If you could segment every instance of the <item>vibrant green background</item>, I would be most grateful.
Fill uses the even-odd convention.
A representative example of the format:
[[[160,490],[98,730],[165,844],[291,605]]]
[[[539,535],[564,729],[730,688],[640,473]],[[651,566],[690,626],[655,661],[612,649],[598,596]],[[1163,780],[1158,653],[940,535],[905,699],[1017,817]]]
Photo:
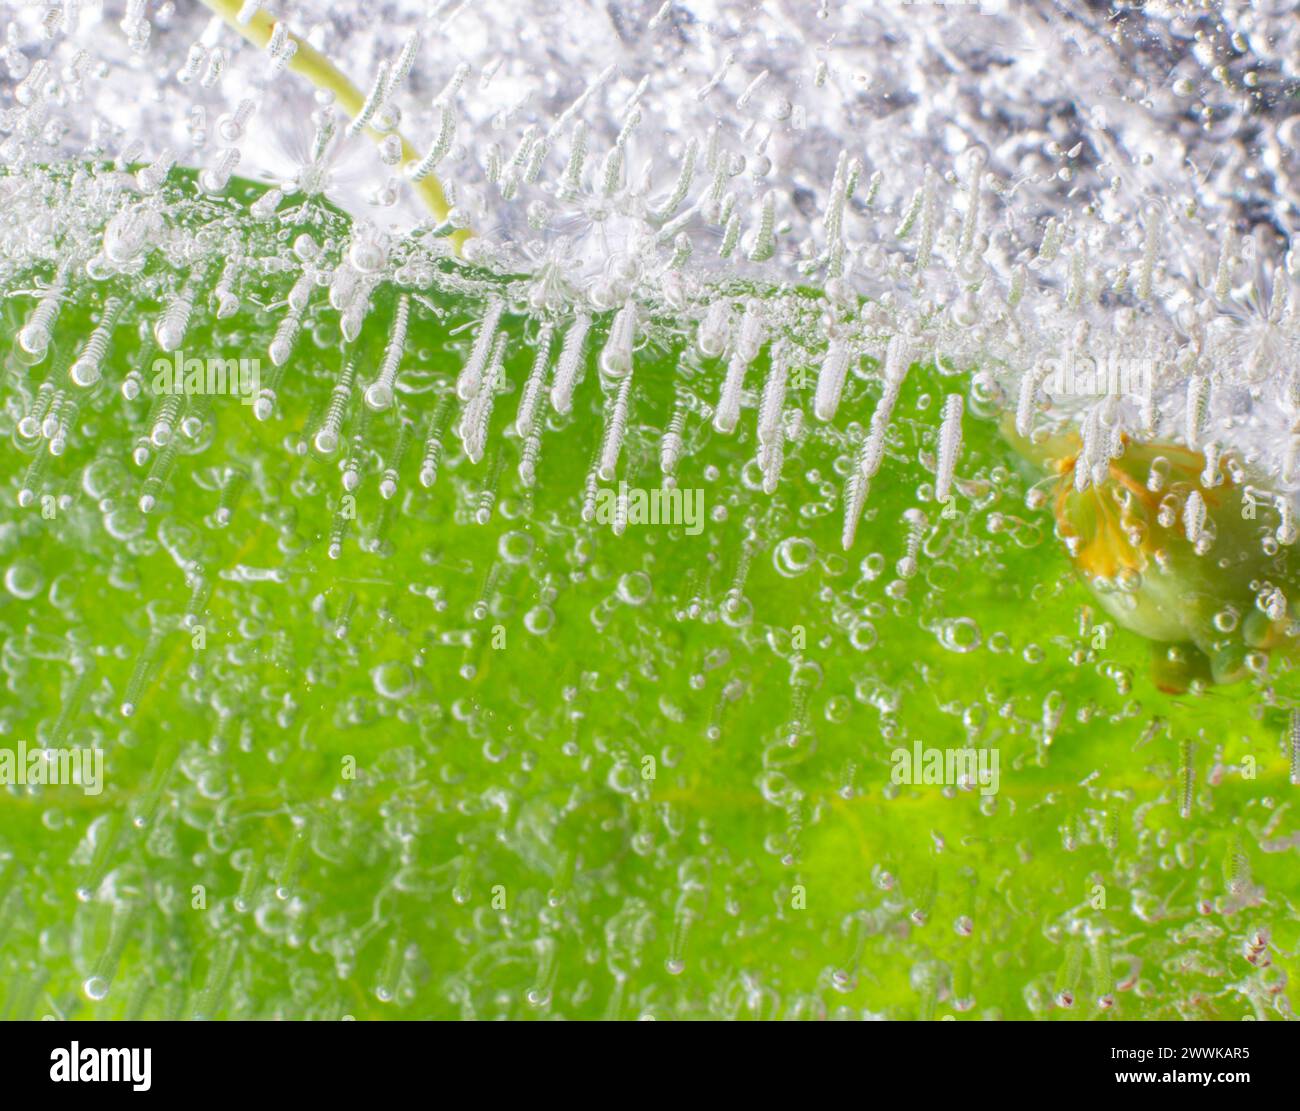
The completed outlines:
[[[184,437],[154,513],[136,507],[150,467],[130,462],[151,406],[122,400],[117,383],[153,356],[133,330],[161,307],[145,281],[117,337],[101,391],[84,402],[66,453],[27,471],[42,452],[11,433],[37,383],[65,370],[107,290],[80,286],[59,319],[56,352],[29,369],[9,349],[32,299],[4,302],[6,489],[0,514],[0,731],[4,744],[97,745],[106,753],[106,790],[5,788],[0,803],[0,1015],[7,1017],[548,1017],[1267,1018],[1286,1010],[1297,947],[1296,822],[1283,735],[1293,676],[1173,698],[1153,689],[1147,644],[1109,624],[1072,573],[1045,512],[1025,508],[1028,474],[981,411],[966,414],[956,517],[927,533],[916,577],[896,582],[911,505],[939,524],[931,484],[943,395],[969,389],[969,375],[912,369],[853,550],[841,551],[842,485],[880,388],[862,368],[831,427],[807,425],[774,496],[758,490],[753,408],[730,438],[708,426],[721,368],[692,360],[669,319],[638,358],[620,478],[651,488],[676,389],[689,409],[680,485],[703,489],[709,519],[698,537],[669,526],[629,526],[623,537],[580,518],[584,482],[602,432],[602,394],[593,356],[570,418],[549,413],[534,492],[521,487],[513,420],[537,325],[510,313],[509,392],[497,398],[486,460],[470,465],[448,424],[444,465],[432,491],[417,482],[434,385],[455,380],[481,305],[435,290],[416,303],[403,371],[402,411],[415,422],[394,499],[378,493],[399,439],[397,410],[346,427],[364,434],[356,512],[337,560],[326,554],[342,491],[338,463],[306,448],[340,365],[337,314],[326,308],[300,338],[270,422],[229,398],[213,398],[197,439]],[[890,784],[890,751],[919,741],[930,747],[993,746],[1000,756],[1000,793]],[[186,352],[264,357],[291,275],[268,274],[243,288],[244,312],[217,326],[197,311]],[[395,300],[381,288],[358,346],[362,385],[374,375]],[[119,712],[151,633],[158,637],[133,716]],[[1191,741],[1191,813],[1180,817],[1182,741]],[[1263,968],[1246,959],[1258,929],[1272,931]],[[207,640],[199,649],[180,619],[192,608]],[[112,984],[99,1002],[82,989],[95,975]],[[790,399],[811,410],[812,373]],[[196,566],[214,589],[191,603]],[[19,508],[23,486],[56,499]],[[768,369],[763,355],[746,380],[757,391]]]

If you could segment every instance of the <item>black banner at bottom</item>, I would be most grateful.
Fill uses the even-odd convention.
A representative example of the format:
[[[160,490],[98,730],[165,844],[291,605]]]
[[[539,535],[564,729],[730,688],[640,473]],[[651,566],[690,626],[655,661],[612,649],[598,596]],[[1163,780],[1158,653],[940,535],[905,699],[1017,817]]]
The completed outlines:
[[[591,1074],[591,1091],[610,1092],[606,1078],[610,1070],[636,1080],[642,1099],[659,1082],[679,1086],[686,1075],[696,1097],[716,1083],[720,1094],[733,1099],[748,1077],[769,1097],[788,1084],[793,1094],[856,1067],[868,1082],[893,1075],[927,1097],[971,1094],[1096,1096],[1127,1088],[1158,1096],[1202,1091],[1219,1099],[1240,1088],[1257,1095],[1282,1087],[1295,1059],[1296,1031],[1286,1023],[1132,1023],[1105,1021],[1021,1023],[874,1023],[864,1027],[781,1024],[780,1029],[712,1023],[705,1039],[693,1024],[582,1024],[474,1024],[415,1022],[367,1023],[8,1023],[3,1030],[7,1095],[98,1097],[110,1089],[131,1096],[202,1094],[206,1099],[289,1096],[297,1099],[383,1096],[393,1083],[414,1087],[439,1078],[488,1089],[580,1094]],[[755,1051],[765,1064],[750,1074]]]

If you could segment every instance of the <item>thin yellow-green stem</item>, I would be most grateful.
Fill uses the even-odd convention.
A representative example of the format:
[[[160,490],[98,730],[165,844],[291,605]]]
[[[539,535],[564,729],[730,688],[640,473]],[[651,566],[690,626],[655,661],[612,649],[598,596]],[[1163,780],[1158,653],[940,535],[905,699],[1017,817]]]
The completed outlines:
[[[365,94],[356,86],[326,57],[290,31],[288,37],[296,46],[295,52],[288,64],[289,69],[305,78],[318,88],[333,92],[338,107],[350,118],[356,118],[365,104]],[[247,41],[261,49],[267,46],[277,21],[270,13],[260,10],[246,23],[240,23],[236,17],[242,5],[241,0],[200,0]],[[438,220],[445,220],[450,209],[441,184],[435,176],[430,175],[412,184],[423,203]],[[404,164],[418,160],[419,154],[404,136],[398,133]],[[471,234],[468,230],[457,230],[450,238],[458,251],[466,238]],[[386,135],[367,125],[365,132],[375,142],[383,141]]]

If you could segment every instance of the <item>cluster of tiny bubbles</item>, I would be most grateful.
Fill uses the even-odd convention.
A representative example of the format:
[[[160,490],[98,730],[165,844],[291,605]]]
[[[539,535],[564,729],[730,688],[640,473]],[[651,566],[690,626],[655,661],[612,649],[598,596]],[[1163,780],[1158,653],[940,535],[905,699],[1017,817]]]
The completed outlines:
[[[795,5],[785,19],[740,3],[612,4],[608,31],[545,5],[404,5],[323,21],[307,3],[206,2],[186,11],[35,5],[13,11],[0,55],[0,306],[5,332],[0,425],[9,458],[0,510],[0,708],[0,1015],[7,1017],[1013,1017],[1073,1013],[1258,1018],[1290,1014],[1287,852],[1298,838],[1284,793],[1300,783],[1295,493],[1300,490],[1300,366],[1288,208],[1297,199],[1294,27],[1282,17],[1204,11],[1069,17],[1082,56],[1063,55],[1045,7]],[[1241,156],[1247,132],[1265,153],[1266,175]],[[935,35],[952,47],[941,75],[929,61]],[[923,126],[893,105],[930,104]]]

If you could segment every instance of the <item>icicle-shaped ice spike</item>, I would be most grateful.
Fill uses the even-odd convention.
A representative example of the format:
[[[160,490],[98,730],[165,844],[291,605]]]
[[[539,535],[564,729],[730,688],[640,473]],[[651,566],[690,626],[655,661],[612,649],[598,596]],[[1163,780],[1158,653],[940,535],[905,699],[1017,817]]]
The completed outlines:
[[[917,188],[908,206],[903,212],[894,232],[895,238],[904,239],[910,234],[922,210],[925,199],[925,185]],[[927,167],[927,182],[929,180]]]
[[[531,490],[536,483],[536,470],[541,444],[541,420],[534,419],[533,425],[525,437],[517,470],[521,484],[525,490]]]
[[[1027,268],[1022,264],[1017,264],[1012,271],[1012,275],[1005,303],[1014,310],[1020,303],[1023,297],[1028,275]]]
[[[1200,543],[1206,516],[1206,506],[1202,496],[1198,490],[1193,489],[1188,495],[1184,506],[1183,519],[1184,529],[1187,540],[1199,551]]]
[[[336,560],[341,558],[343,547],[351,528],[352,516],[340,508],[334,515],[331,521],[330,530],[328,535],[326,552],[329,559]],[[338,630],[343,627],[346,631],[346,626],[336,625],[335,634],[340,638],[346,634]]]
[[[843,497],[844,507],[844,517],[841,536],[841,544],[844,551],[850,551],[856,539],[857,531],[869,492],[870,482],[862,472],[862,457],[866,449],[866,439],[859,448],[856,464],[851,470],[845,481]]]
[[[1210,490],[1222,482],[1220,471],[1221,450],[1217,443],[1212,442],[1207,444],[1204,450],[1205,465],[1200,479],[1201,485]],[[1119,452],[1113,451],[1110,454],[1113,459]]]
[[[215,524],[220,528],[228,527],[233,518],[233,514],[249,478],[249,472],[241,467],[229,467],[226,471],[223,479],[218,507],[214,515]]]
[[[163,639],[162,633],[154,628],[150,633],[132,670],[119,707],[122,717],[131,717],[135,712],[144,691]]]
[[[45,381],[39,386],[28,411],[18,422],[16,430],[21,438],[31,440],[41,435],[43,426],[56,392],[53,382]]]
[[[615,315],[604,347],[600,356],[600,369],[609,378],[618,378],[627,375],[632,368],[637,326],[637,310],[635,302],[629,298]]]
[[[218,194],[224,191],[240,161],[241,155],[239,148],[231,146],[220,151],[216,163],[200,172],[199,182],[204,191],[211,194]]]
[[[354,493],[361,483],[361,469],[371,422],[372,411],[364,406],[359,411],[355,426],[351,432],[347,454],[344,460],[341,475],[341,484],[345,493]]]
[[[496,336],[488,363],[488,368],[482,376],[478,391],[465,403],[458,431],[467,456],[472,463],[478,463],[483,457],[488,429],[498,384],[501,378],[506,346],[506,335],[502,333]]]
[[[376,275],[369,275],[360,279],[356,286],[356,290],[342,314],[340,322],[340,331],[345,341],[349,343],[354,342],[360,334],[370,307],[372,293],[379,280]]]
[[[616,491],[613,509],[613,518],[611,522],[611,530],[616,538],[624,535],[628,521],[628,495],[625,488],[621,487]]]
[[[693,252],[693,242],[687,233],[681,232],[674,240],[674,252],[668,264],[669,269],[679,271],[685,268],[690,259]]]
[[[1288,547],[1296,543],[1298,533],[1294,510],[1290,498],[1284,494],[1277,496],[1274,503],[1279,516],[1279,523],[1274,535],[1279,544]]]
[[[257,107],[257,101],[250,97],[244,97],[237,105],[234,111],[219,118],[217,126],[220,138],[228,144],[233,145],[243,138],[248,123]]]
[[[405,417],[401,417],[397,441],[391,459],[385,467],[380,480],[380,495],[386,500],[393,498],[397,491],[402,464],[410,444],[415,423]]]
[[[428,177],[442,161],[450,150],[455,138],[457,122],[457,117],[452,107],[448,105],[439,108],[438,130],[435,139],[428,152],[418,162],[410,164],[408,172],[412,181],[419,182]]]
[[[1209,377],[1203,374],[1194,374],[1187,380],[1186,395],[1185,440],[1188,448],[1194,451],[1199,449],[1207,427],[1211,396],[1211,383]]]
[[[626,431],[628,419],[632,375],[627,375],[621,379],[617,393],[612,404],[608,408],[605,428],[601,449],[598,476],[602,482],[613,482],[617,475],[617,465]]]
[[[112,338],[113,331],[124,304],[120,297],[110,297],[105,301],[100,314],[100,320],[77,358],[69,369],[69,376],[75,385],[85,388],[95,385],[102,377],[102,364]]]
[[[189,579],[191,586],[190,597],[180,623],[183,629],[192,629],[199,623],[206,612],[215,590],[215,584],[212,578],[205,574],[202,567],[196,567]]]
[[[763,196],[759,221],[749,253],[749,259],[754,262],[763,262],[771,259],[775,253],[776,246],[774,233],[775,221],[775,195],[770,191]]]
[[[1055,217],[1049,218],[1045,226],[1043,236],[1035,259],[1041,263],[1049,263],[1055,260],[1059,252],[1062,239],[1062,231]]]
[[[168,394],[163,396],[159,404],[157,414],[150,427],[149,438],[153,446],[161,448],[171,441],[177,424],[184,399],[181,394]]]
[[[581,520],[588,524],[595,520],[599,488],[598,465],[603,446],[603,442],[597,446],[596,450],[584,479],[584,484],[582,506],[580,513]],[[606,407],[607,414],[609,406],[607,402]]]
[[[470,71],[469,64],[461,63],[456,67],[448,81],[441,91],[432,101],[432,105],[435,109],[450,106],[459,94]]]
[[[273,366],[282,367],[288,362],[302,325],[302,310],[290,308],[278,326],[268,350],[268,354]]]
[[[59,426],[61,418],[60,414],[68,397],[67,391],[61,387],[56,389],[50,401],[48,409],[41,423],[40,435],[47,440],[53,437]]]
[[[1153,278],[1161,244],[1164,221],[1164,214],[1157,202],[1152,202],[1147,209],[1142,255],[1137,282],[1136,294],[1139,300],[1145,301],[1151,299]]]
[[[1285,595],[1279,588],[1273,587],[1270,593],[1266,594],[1267,600],[1264,606],[1264,612],[1271,622],[1281,622],[1287,617],[1289,606]]]
[[[703,101],[721,84],[730,68],[735,63],[736,57],[734,51],[728,51],[724,57],[720,67],[706,84],[697,89],[695,95],[698,100]]]
[[[1195,776],[1194,761],[1194,744],[1189,740],[1185,740],[1180,743],[1179,791],[1179,816],[1184,819],[1190,819],[1193,813]]]
[[[1217,301],[1223,302],[1227,300],[1231,291],[1233,267],[1236,247],[1235,237],[1231,228],[1224,228],[1221,233],[1220,251],[1216,268],[1214,295]]]
[[[30,71],[14,87],[14,98],[18,104],[30,109],[37,107],[46,96],[50,75],[49,63],[43,59],[38,59],[31,63]]]
[[[498,450],[490,462],[486,480],[479,496],[475,514],[475,522],[483,526],[490,523],[495,508],[500,479],[504,463],[504,454]],[[485,588],[484,597],[489,597],[491,590],[495,585],[495,578],[490,576],[490,586]],[[499,574],[498,565],[493,563],[493,572]]]
[[[896,571],[900,578],[909,579],[916,574],[918,567],[918,558],[925,532],[929,524],[925,514],[919,508],[911,507],[904,512],[903,519],[907,527],[905,543],[905,554],[899,560],[896,566]]]
[[[881,398],[873,413],[861,458],[861,467],[864,477],[870,482],[878,471],[883,460],[885,441],[895,406],[910,364],[910,346],[906,338],[900,335],[894,335],[887,346],[883,373],[884,387]]]
[[[138,507],[142,513],[150,513],[155,507],[170,477],[177,451],[177,440],[173,437],[160,449],[154,460],[149,474],[142,485],[138,501]]]
[[[780,435],[768,443],[759,446],[758,463],[763,473],[762,491],[768,495],[775,493],[779,485],[785,454],[784,437]]]
[[[740,240],[741,220],[739,212],[732,212],[729,217],[725,217],[725,230],[719,246],[719,256],[727,260],[734,252]]]
[[[73,675],[67,695],[63,698],[58,716],[45,739],[45,747],[51,749],[60,747],[70,728],[76,719],[98,676],[97,666],[93,657],[87,656],[73,659]]]
[[[588,86],[581,95],[572,102],[558,117],[547,133],[546,142],[550,145],[572,119],[580,115],[592,98],[618,71],[617,65],[611,62]]]
[[[532,430],[537,417],[538,408],[545,385],[546,374],[548,366],[554,326],[548,322],[542,325],[538,332],[534,362],[522,392],[516,418],[515,427],[518,435],[526,440]]]
[[[730,326],[731,302],[726,298],[720,297],[711,300],[698,328],[696,345],[702,354],[710,358],[717,358],[724,351],[729,338]]]
[[[1290,766],[1290,772],[1289,781],[1292,786],[1300,786],[1300,709],[1291,709],[1289,716],[1288,734]]]
[[[671,219],[686,198],[694,178],[695,166],[699,151],[698,139],[691,137],[687,143],[683,156],[677,179],[672,192],[663,205],[655,214],[655,218],[659,223],[664,223]]]
[[[52,457],[48,451],[37,451],[25,473],[17,498],[20,508],[30,508],[35,504],[38,496],[45,486],[45,475]]]
[[[1037,404],[1037,395],[1040,387],[1047,377],[1047,371],[1045,363],[1041,362],[1022,375],[1019,386],[1015,423],[1016,432],[1020,437],[1029,438],[1033,428],[1033,420]]]
[[[351,355],[346,358],[332,391],[328,406],[320,427],[313,438],[313,443],[317,451],[325,455],[331,455],[338,447],[340,430],[348,408],[356,372],[356,355]]]
[[[78,400],[68,397],[59,408],[57,421],[47,438],[49,442],[48,449],[51,455],[59,456],[65,453],[68,436],[75,425],[79,410]]]
[[[440,396],[437,405],[433,408],[426,435],[426,443],[419,476],[420,484],[427,489],[433,487],[436,482],[443,449],[443,439],[447,418],[451,411],[452,397],[448,392]]]
[[[1070,262],[1065,304],[1072,311],[1078,310],[1084,299],[1086,291],[1086,263],[1087,259],[1086,244],[1081,241],[1070,251]]]
[[[1300,475],[1300,433],[1294,432],[1288,437],[1282,461],[1281,478],[1284,483],[1289,484],[1295,481]]]
[[[340,312],[347,308],[353,301],[360,285],[361,277],[358,271],[349,264],[343,264],[336,268],[330,283],[329,292],[329,301],[332,307]]]
[[[526,166],[531,157],[534,145],[541,141],[540,129],[535,125],[529,125],[524,132],[512,158],[500,176],[499,186],[502,198],[507,201],[513,200],[517,193],[518,187],[524,175]]]
[[[107,946],[96,961],[92,971],[82,985],[85,995],[92,1001],[100,1001],[108,995],[126,947],[141,917],[142,905],[137,899],[114,907]]]
[[[712,223],[724,222],[728,215],[721,207],[729,179],[736,173],[730,156],[720,153],[715,163],[710,167],[713,175],[709,188],[705,196],[703,210],[706,220]]]
[[[927,269],[931,261],[937,228],[936,210],[937,206],[936,191],[936,175],[927,165],[922,190],[922,200],[917,251],[914,265],[915,271],[919,273]]]
[[[358,113],[346,128],[345,133],[349,138],[356,137],[368,128],[388,91],[390,78],[390,67],[388,62],[382,60],[378,66],[373,81]]]
[[[969,256],[975,244],[978,231],[983,179],[988,160],[987,150],[981,146],[973,146],[967,154],[967,170],[969,175],[967,189],[967,203],[958,244],[958,253],[963,260]]]
[[[1295,321],[1294,303],[1292,299],[1290,283],[1285,281],[1277,281],[1274,286],[1272,299],[1268,308],[1268,320],[1274,324],[1284,323],[1292,326]],[[1267,361],[1264,353],[1257,348],[1251,359],[1252,369],[1262,369]]]
[[[586,124],[580,122],[575,128],[571,143],[570,154],[557,193],[560,200],[571,201],[581,193],[583,171],[587,154],[587,144],[588,134]]]
[[[409,319],[410,305],[409,295],[403,293],[398,300],[386,347],[381,362],[378,376],[365,390],[364,399],[366,405],[374,411],[385,411],[393,404],[395,383],[401,359],[404,352]]]
[[[1080,427],[1081,448],[1073,470],[1074,489],[1076,493],[1083,493],[1093,481],[1095,465],[1099,456],[1098,447],[1099,435],[1097,421],[1097,413],[1095,409],[1088,411]]]
[[[196,279],[193,275],[184,282],[181,290],[170,298],[154,329],[154,335],[159,348],[166,353],[171,353],[181,346],[188,330],[192,314]]]
[[[52,284],[39,300],[18,335],[19,346],[37,362],[43,360],[48,349],[53,329],[64,300],[68,279],[68,271],[66,265],[58,271]]]
[[[218,46],[212,48],[209,53],[206,66],[200,84],[205,89],[213,89],[218,85],[225,71],[228,59],[225,49]]]
[[[228,319],[239,311],[240,301],[235,291],[235,284],[243,259],[237,254],[232,254],[223,266],[222,272],[213,290],[212,297],[216,305],[216,319],[221,320]]]
[[[744,377],[748,367],[761,348],[764,327],[761,302],[752,298],[747,304],[737,335],[735,345],[721,389],[719,401],[714,416],[714,428],[720,433],[729,434],[734,430],[739,418]]]
[[[1139,399],[1139,432],[1148,439],[1155,436],[1158,416],[1155,389],[1155,373],[1143,374]]]
[[[484,175],[489,184],[498,185],[502,179],[502,171],[501,152],[499,144],[493,142],[488,145],[484,162]]]
[[[177,81],[181,84],[189,84],[198,76],[207,58],[207,49],[200,41],[190,44],[185,60],[176,74]]]
[[[151,28],[146,13],[148,0],[126,0],[125,10],[119,25],[133,50],[140,53],[147,45]],[[258,0],[245,0],[246,3],[256,3]]]
[[[867,189],[862,202],[865,208],[873,208],[883,181],[883,172],[878,170],[873,172],[868,181]]]
[[[532,144],[527,153],[527,160],[524,167],[523,176],[523,181],[529,184],[535,184],[540,176],[541,168],[549,152],[545,142],[544,138],[537,138]]]
[[[935,500],[941,505],[949,501],[954,470],[960,453],[962,441],[962,420],[964,403],[962,394],[950,394],[945,400],[942,425],[940,429],[936,471]]]
[[[269,373],[262,379],[261,386],[252,406],[253,415],[257,421],[268,421],[273,415],[277,406],[279,392],[286,370],[286,363],[273,364]]]
[[[734,573],[725,597],[727,604],[733,606],[738,605],[744,596],[744,589],[751,566],[754,552],[754,543],[748,536],[741,544]]]
[[[136,172],[136,182],[143,193],[154,193],[160,188],[167,178],[175,164],[175,156],[169,148],[164,148],[149,165],[143,167]]]
[[[674,405],[668,427],[662,438],[660,448],[660,468],[665,480],[665,486],[675,481],[675,473],[684,449],[683,432],[686,414],[685,406],[681,394],[675,394]]]
[[[133,460],[137,466],[144,466],[152,456],[152,452],[154,447],[150,433],[163,411],[163,404],[168,395],[155,395],[153,402],[145,422],[145,433],[137,439],[133,454]]]
[[[266,49],[271,65],[272,76],[278,76],[287,66],[297,52],[297,44],[290,36],[288,27],[281,21],[275,24],[267,44]]]
[[[764,384],[759,407],[757,425],[757,436],[760,446],[769,445],[781,441],[784,437],[783,413],[787,388],[789,351],[784,341],[774,341],[769,350],[770,369]]]
[[[827,207],[823,217],[823,226],[826,236],[828,248],[840,239],[848,171],[849,155],[847,150],[842,149],[839,154],[829,194]]]
[[[496,335],[504,309],[503,301],[494,298],[488,305],[468,359],[457,380],[456,395],[463,401],[469,401],[479,393],[490,356],[493,352]]]
[[[767,80],[770,75],[770,70],[764,69],[752,80],[737,100],[736,106],[740,111],[744,111],[758,91]]]
[[[284,198],[283,192],[276,187],[265,192],[250,204],[249,213],[255,220],[268,220],[275,215],[280,204]]]
[[[847,340],[833,334],[818,374],[813,410],[815,418],[827,422],[833,419],[838,408],[850,365],[853,359],[853,353]]]

